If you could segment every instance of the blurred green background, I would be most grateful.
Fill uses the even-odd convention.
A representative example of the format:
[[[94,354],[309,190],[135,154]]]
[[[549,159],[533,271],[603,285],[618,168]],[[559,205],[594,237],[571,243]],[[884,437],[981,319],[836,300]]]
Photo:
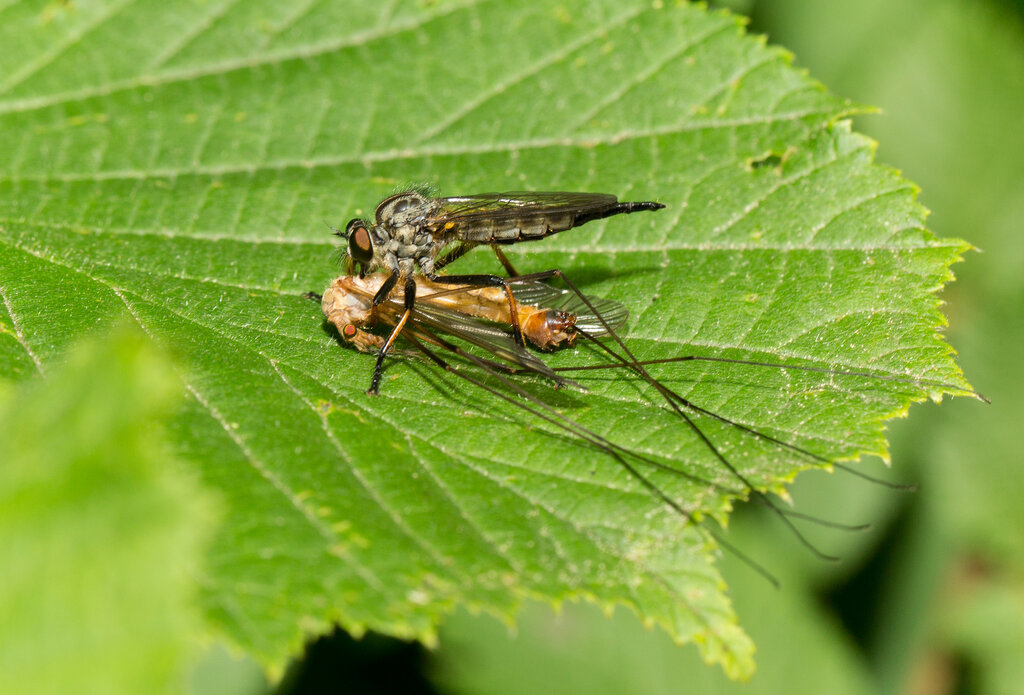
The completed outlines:
[[[568,605],[557,615],[545,606],[528,606],[515,633],[487,616],[455,615],[444,628],[436,651],[373,636],[357,641],[342,633],[318,641],[276,689],[281,693],[351,692],[556,693],[782,692],[791,693],[1020,693],[1024,682],[1024,506],[1018,500],[1024,476],[1016,442],[1024,416],[1024,361],[1019,358],[1024,340],[1024,246],[1019,238],[1024,203],[1024,3],[997,0],[734,0],[715,4],[751,17],[750,29],[793,51],[797,62],[836,93],[883,108],[883,114],[856,119],[855,127],[879,140],[878,161],[897,168],[922,188],[921,200],[932,212],[929,225],[938,235],[965,238],[979,249],[954,269],[959,279],[943,293],[951,326],[947,333],[971,382],[993,400],[990,406],[966,399],[913,407],[911,420],[891,423],[893,470],[874,460],[862,467],[876,475],[919,485],[917,493],[898,492],[845,475],[805,474],[792,491],[799,510],[845,521],[873,523],[871,532],[848,535],[809,529],[818,544],[843,557],[842,563],[825,565],[800,550],[793,538],[763,515],[745,508],[734,519],[730,540],[767,563],[784,583],[779,591],[727,556],[722,563],[743,624],[758,645],[758,672],[750,683],[729,683],[719,670],[701,664],[693,647],[675,647],[663,633],[645,629],[632,614],[621,610],[609,621],[593,606]],[[194,675],[195,692],[251,692],[267,688],[252,667],[214,648]]]

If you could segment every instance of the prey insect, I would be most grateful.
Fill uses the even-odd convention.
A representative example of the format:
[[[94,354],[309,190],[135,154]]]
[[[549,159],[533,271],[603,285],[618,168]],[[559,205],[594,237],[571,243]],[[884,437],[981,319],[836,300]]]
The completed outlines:
[[[623,305],[610,300],[589,298],[589,307],[571,292],[557,289],[543,282],[551,273],[519,276],[508,280],[516,289],[516,298],[511,307],[503,296],[501,288],[445,285],[422,279],[417,283],[417,301],[410,313],[397,299],[375,305],[372,301],[389,277],[383,272],[360,276],[342,276],[333,281],[321,297],[323,314],[337,329],[341,337],[363,352],[379,354],[387,344],[384,338],[365,329],[381,322],[394,328],[408,316],[402,333],[439,346],[441,342],[432,331],[439,331],[459,338],[518,368],[540,374],[562,387],[570,383],[515,341],[503,326],[518,324],[529,343],[542,350],[574,345],[580,335],[601,336],[622,326],[629,314]]]
[[[512,285],[507,278],[489,274],[442,275],[438,272],[479,244],[491,245],[511,276],[517,274],[497,247],[524,241],[536,240],[597,220],[621,214],[662,209],[664,205],[651,201],[621,202],[609,194],[562,192],[520,192],[490,193],[450,197],[431,197],[424,189],[412,189],[388,197],[377,206],[373,222],[359,218],[351,219],[343,233],[347,241],[350,273],[387,273],[371,300],[374,307],[388,300],[399,285],[404,299],[404,312],[388,339],[381,345],[369,393],[377,393],[385,356],[410,315],[418,298],[416,272],[434,283],[454,286],[502,288],[506,299],[514,341],[521,347],[525,345],[522,327],[517,316]]]
[[[864,377],[917,383],[921,380],[858,372],[697,355],[639,361],[616,333],[626,319],[626,309],[616,302],[586,296],[563,277],[570,290],[557,289],[542,281],[561,273],[552,272],[509,278],[518,298],[514,310],[528,340],[543,350],[568,345],[590,345],[607,361],[568,369],[573,370],[614,369],[652,387],[674,416],[699,440],[701,448],[727,471],[738,487],[731,487],[673,466],[655,457],[623,447],[575,421],[524,388],[512,375],[523,372],[538,375],[558,386],[577,386],[563,376],[566,370],[553,368],[513,340],[506,300],[499,288],[453,287],[422,281],[417,288],[417,301],[411,312],[396,298],[374,306],[373,299],[387,277],[385,273],[337,278],[321,297],[323,312],[342,338],[364,352],[378,352],[385,339],[367,330],[375,324],[400,325],[401,334],[419,354],[455,376],[549,423],[610,456],[653,496],[774,582],[762,567],[694,519],[694,513],[666,492],[651,478],[652,471],[665,472],[734,497],[747,497],[769,508],[819,557],[833,560],[812,546],[793,525],[790,518],[802,518],[840,528],[855,528],[816,519],[779,507],[724,452],[708,424],[726,427],[809,465],[834,464],[829,457],[714,412],[691,401],[647,370],[655,364],[706,362],[857,378]],[[462,343],[486,351],[484,357]]]

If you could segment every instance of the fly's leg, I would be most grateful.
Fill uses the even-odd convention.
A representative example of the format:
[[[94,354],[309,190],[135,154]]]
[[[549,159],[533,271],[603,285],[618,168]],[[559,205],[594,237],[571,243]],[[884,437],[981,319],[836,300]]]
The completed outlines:
[[[519,324],[514,297],[508,282],[498,276],[488,275],[474,275],[440,276],[435,273],[441,269],[460,258],[478,244],[463,241],[459,243],[444,255],[434,262],[432,272],[424,274],[432,281],[443,284],[462,284],[474,287],[503,287],[507,297],[513,332],[516,344],[521,347],[525,346],[521,328]],[[519,274],[503,252],[495,245],[490,245],[497,258],[511,278],[518,278]],[[378,304],[375,297],[374,305]]]
[[[435,272],[441,269],[460,258],[478,245],[474,243],[462,241],[434,262],[433,268]],[[511,263],[505,254],[500,250],[499,246],[492,244],[491,248],[494,252],[498,260],[510,277],[519,277],[518,272]]]
[[[558,268],[512,279],[544,280],[558,277],[583,302],[602,325],[607,334],[621,352],[617,352],[599,341],[595,341],[610,356],[657,390],[671,409],[681,418],[688,428],[703,444],[710,453],[748,490],[752,497],[764,503],[789,529],[798,541],[821,559],[835,561],[839,559],[825,554],[818,549],[795,527],[790,519],[731,462],[697,424],[690,413],[704,414],[736,427],[762,439],[814,456],[820,460],[817,456],[723,417],[701,408],[667,387],[651,375],[587,297]]]
[[[658,500],[665,504],[693,525],[699,532],[712,538],[723,548],[734,554],[743,562],[778,588],[779,581],[762,566],[705,525],[677,501],[670,496],[628,459],[633,457],[637,460],[686,478],[723,489],[719,484],[701,479],[624,448],[585,428],[489,368],[488,362],[445,341],[438,339],[438,343],[443,349],[463,357],[502,383],[505,389],[496,388],[452,366],[440,356],[425,346],[414,336],[409,336],[413,345],[442,369],[506,401],[512,405],[532,414],[572,435],[576,436],[613,457],[631,477],[638,481]]]
[[[309,291],[300,296],[303,298],[306,299],[314,300],[319,303],[322,302],[322,295],[313,291]]]
[[[375,295],[372,301],[372,306],[376,307],[388,299],[399,278],[397,274],[393,272],[382,284]],[[406,290],[408,293],[408,285],[409,281],[407,278],[406,285]]]
[[[493,275],[449,275],[445,276],[434,273],[424,273],[428,279],[438,284],[455,285],[474,287],[502,287],[507,297],[510,318],[516,345],[520,347],[526,347],[519,322],[515,299],[508,279]]]
[[[477,245],[477,244],[464,241],[460,241],[441,257],[436,260],[433,265],[434,272],[441,269],[460,258]]]
[[[404,304],[405,310],[386,341],[380,348],[370,386],[367,392],[368,395],[377,395],[382,374],[384,361],[396,338],[400,334],[411,315],[415,305],[416,291],[416,284],[414,278],[406,278],[404,288]],[[397,276],[393,275],[388,280],[395,280],[390,283],[394,287]],[[384,295],[385,300],[390,291],[390,287]],[[378,304],[376,296],[373,304]],[[387,280],[384,285],[388,285]],[[378,292],[379,297],[382,292]]]
[[[519,277],[520,275],[511,263],[510,261],[501,249],[496,245],[490,245],[497,258],[511,278]]]

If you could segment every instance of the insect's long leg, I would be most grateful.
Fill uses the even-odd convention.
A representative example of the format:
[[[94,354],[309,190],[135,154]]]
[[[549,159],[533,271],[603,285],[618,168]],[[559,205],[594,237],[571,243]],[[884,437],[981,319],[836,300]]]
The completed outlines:
[[[831,561],[839,561],[836,557],[827,555],[814,546],[770,499],[753,485],[721,452],[718,448],[685,411],[686,407],[701,412],[683,398],[678,403],[673,396],[678,396],[659,381],[650,375],[596,308],[591,300],[585,295],[558,268],[524,277],[537,280],[557,277],[569,287],[599,321],[606,332],[622,351],[624,357],[604,346],[610,355],[629,367],[635,374],[655,388],[686,425],[703,443],[707,449],[729,472],[745,485],[746,489],[770,508],[791,531],[800,542],[819,558]]]
[[[460,241],[446,253],[435,261],[433,265],[434,272],[440,270],[449,264],[457,260],[477,246],[477,244],[465,241]]]
[[[758,439],[771,442],[815,461],[823,463],[871,482],[891,489],[903,491],[916,491],[917,485],[896,483],[872,476],[786,441],[777,438],[739,422],[730,419],[699,406],[666,387],[669,392],[682,406],[690,408],[702,414],[718,420]],[[615,369],[630,369],[632,365],[617,355],[613,355],[620,361],[613,363],[552,368],[555,372]],[[641,360],[637,363],[645,366],[703,359],[698,356],[680,356],[682,357]],[[833,522],[806,516],[791,510],[782,510],[789,516],[796,518],[804,518],[826,526],[834,526]],[[577,332],[595,344],[606,353],[613,354],[611,350],[596,337],[577,328]],[[498,363],[493,363],[496,367],[509,374],[532,372],[529,368],[522,367],[512,367]],[[857,530],[866,527],[861,525],[855,526],[839,525],[839,527]],[[725,360],[739,364],[751,364],[746,360]],[[766,363],[762,366],[772,366],[786,369],[786,365],[775,365]],[[841,371],[836,374],[849,374]]]
[[[841,376],[857,376],[904,383],[939,386],[957,390],[974,396],[987,403],[991,402],[980,393],[951,384],[932,380],[840,370],[819,367],[786,365],[748,360],[702,356],[679,356],[673,357],[638,361],[643,366],[692,361],[706,361],[763,367],[770,367],[782,370],[794,369]],[[882,486],[901,491],[916,491],[917,485],[895,483],[878,478],[795,445],[700,407],[665,386],[668,392],[681,405],[723,422],[757,438],[771,442],[817,461],[828,464],[835,468]],[[616,354],[596,337],[582,330],[577,330],[587,339],[618,360],[614,363],[555,368],[551,371],[579,371],[605,369],[632,368],[631,364]]]
[[[607,446],[638,459],[653,467],[701,485],[706,486],[737,497],[743,495],[743,490],[729,487],[668,465],[634,451],[628,450],[608,440],[603,440],[602,449]],[[443,339],[420,325],[405,333],[407,337],[411,335],[419,339],[443,348],[457,355],[466,356],[461,348]],[[866,524],[853,525],[834,522],[791,510],[780,510],[788,516],[805,520],[822,526],[850,531],[862,531],[870,526]],[[508,374],[525,373],[538,373],[527,367],[516,367],[478,356],[473,356],[473,361],[483,369]],[[755,497],[752,501],[765,505],[763,501]],[[611,366],[624,367],[620,364]]]
[[[416,293],[416,284],[414,279],[410,277],[405,279],[404,294],[404,311],[401,317],[396,323],[391,333],[379,352],[377,358],[371,384],[367,392],[370,396],[378,394],[379,383],[382,377],[383,366],[386,356],[397,337],[401,332],[410,317],[415,305]],[[396,278],[393,274],[388,280]]]
[[[463,285],[473,287],[503,287],[508,302],[509,314],[515,342],[520,347],[526,347],[520,325],[514,296],[508,279],[499,276],[482,274],[466,275],[439,275],[435,273],[425,274],[434,283],[452,285]]]
[[[444,370],[574,435],[581,438],[609,454],[635,479],[657,498],[691,523],[701,532],[709,535],[721,546],[771,582],[776,587],[780,586],[778,580],[762,566],[712,530],[703,526],[694,517],[693,513],[689,512],[662,490],[635,466],[627,461],[623,454],[630,454],[645,462],[660,466],[664,465],[624,449],[591,431],[542,402],[514,383],[488,368],[484,361],[446,341],[438,339],[441,346],[468,360],[501,382],[503,386],[519,395],[521,401],[453,367],[414,337],[407,334],[407,338],[430,359]],[[677,473],[682,471],[665,467]]]
[[[372,306],[377,307],[388,299],[398,280],[398,273],[391,273],[387,279],[382,283],[372,300]],[[408,288],[408,279],[405,287]]]
[[[511,263],[505,253],[496,245],[491,244],[491,248],[498,260],[502,265],[508,274],[510,278],[518,278],[520,275]]]
[[[790,365],[766,362],[709,356],[687,355],[681,356],[639,361],[643,365],[649,365],[691,361],[703,361],[773,368],[781,370],[795,370],[813,372],[831,375],[861,377],[915,385],[948,388],[976,398],[990,404],[989,399],[979,392],[952,384],[935,380],[888,374],[879,374],[805,365]],[[589,365],[574,367],[553,368],[554,371],[574,371],[619,368],[624,365],[619,363],[613,364]],[[594,336],[586,336],[596,341]]]

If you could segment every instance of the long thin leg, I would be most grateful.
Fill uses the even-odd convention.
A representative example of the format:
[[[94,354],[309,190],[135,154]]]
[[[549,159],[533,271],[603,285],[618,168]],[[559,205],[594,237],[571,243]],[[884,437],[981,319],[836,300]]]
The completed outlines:
[[[764,502],[782,521],[800,542],[819,558],[832,561],[838,561],[835,557],[827,555],[812,545],[772,501],[762,492],[756,489],[746,476],[739,471],[700,428],[687,411],[687,409],[697,413],[710,414],[669,389],[649,373],[607,322],[593,304],[565,275],[561,270],[554,269],[521,277],[532,279],[543,279],[558,277],[583,302],[602,325],[606,333],[621,350],[621,355],[602,343],[596,341],[612,358],[617,360],[657,390],[666,402],[700,440],[711,454],[736,478],[743,483],[753,496]],[[760,433],[756,434],[770,441],[779,441]],[[728,422],[744,430],[740,424]]]
[[[465,358],[501,382],[505,388],[517,394],[519,399],[510,395],[454,368],[414,338],[412,343],[441,368],[506,401],[588,442],[612,456],[626,471],[655,497],[688,521],[700,532],[714,538],[717,543],[764,577],[775,587],[779,587],[779,581],[762,566],[711,529],[706,527],[678,502],[671,497],[626,458],[631,455],[642,461],[659,467],[663,465],[613,443],[580,425],[534,397],[517,385],[491,370],[475,356],[443,341],[443,347]],[[676,474],[681,472],[671,468]]]
[[[497,245],[490,245],[497,258],[511,278],[519,277],[519,274],[505,254]]]
[[[618,459],[618,454],[631,456],[657,469],[735,496],[740,496],[742,491],[705,479],[625,448],[599,436],[546,405],[541,401],[499,376],[500,372],[513,373],[527,370],[511,368],[507,365],[471,354],[421,326],[405,335],[418,349],[440,365],[442,361],[422,345],[420,341],[428,342],[465,359],[485,371],[494,375],[522,396],[525,400],[553,413],[555,417],[550,417],[519,400],[512,401],[515,405],[583,438]],[[831,521],[791,510],[775,509],[789,517],[806,520],[821,526],[847,531],[861,531],[869,528],[870,524],[851,525]],[[453,369],[445,363],[444,368],[473,383],[479,385],[476,380]],[[772,506],[755,496],[754,501],[766,506]],[[628,364],[601,365],[607,367],[628,367]],[[760,436],[759,432],[737,425],[753,434]],[[804,451],[783,442],[777,442],[801,452]],[[494,392],[489,386],[484,389]],[[508,401],[507,395],[500,396]],[[589,339],[597,341],[588,335]]]
[[[433,267],[435,272],[441,269],[460,258],[477,245],[477,244],[464,241],[460,241],[457,245],[434,262]]]
[[[392,273],[382,284],[375,295],[372,301],[372,306],[375,307],[387,300],[398,281],[398,274]],[[408,278],[406,286],[408,288]]]
[[[502,287],[506,294],[513,333],[516,344],[520,347],[526,347],[519,322],[518,313],[514,297],[509,280],[495,275],[439,275],[432,273],[425,276],[437,284],[458,285],[476,287]]]
[[[386,341],[379,351],[370,387],[367,391],[368,395],[377,395],[382,374],[384,361],[395,340],[402,330],[410,317],[415,305],[416,291],[416,284],[414,278],[406,278],[404,289],[404,304],[405,310]],[[390,278],[396,278],[393,274]]]

